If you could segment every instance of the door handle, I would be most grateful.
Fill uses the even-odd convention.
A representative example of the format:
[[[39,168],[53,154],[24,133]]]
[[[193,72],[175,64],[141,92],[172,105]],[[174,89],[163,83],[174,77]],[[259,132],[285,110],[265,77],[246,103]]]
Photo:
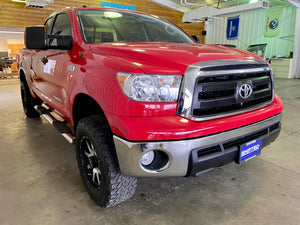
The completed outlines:
[[[45,64],[49,61],[48,60],[46,57],[43,57],[41,60],[42,63]]]

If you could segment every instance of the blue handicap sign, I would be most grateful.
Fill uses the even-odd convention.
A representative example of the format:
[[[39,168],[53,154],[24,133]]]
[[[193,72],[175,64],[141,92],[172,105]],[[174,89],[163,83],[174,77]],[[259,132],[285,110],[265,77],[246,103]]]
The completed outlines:
[[[229,17],[227,23],[227,30],[226,35],[227,33],[227,39],[232,40],[232,39],[236,39],[238,38],[239,22],[239,16],[235,16],[237,17]]]

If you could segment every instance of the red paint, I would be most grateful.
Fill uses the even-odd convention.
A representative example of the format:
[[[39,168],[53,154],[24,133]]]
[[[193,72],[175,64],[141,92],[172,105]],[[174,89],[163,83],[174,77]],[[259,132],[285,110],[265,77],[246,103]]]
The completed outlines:
[[[147,141],[156,140],[169,140],[176,139],[176,140],[199,137],[216,133],[222,132],[240,127],[263,120],[280,113],[283,109],[282,102],[278,96],[276,96],[272,104],[257,110],[254,110],[243,114],[206,121],[201,121],[199,122],[186,119],[176,115],[170,116],[137,117],[128,117],[113,115],[109,115],[111,127],[114,133],[126,139],[130,140],[139,141],[143,140]]]
[[[220,46],[177,43],[110,43],[89,45],[82,41],[75,10],[70,8],[58,11],[68,13],[71,21],[73,41],[73,47],[71,51],[48,50],[41,51],[27,50],[23,51],[21,66],[24,71],[33,96],[37,96],[74,126],[72,115],[72,106],[76,95],[83,93],[90,96],[98,102],[107,117],[113,133],[129,140],[163,140],[193,138],[225,131],[256,122],[280,113],[283,109],[281,100],[276,96],[273,103],[263,108],[238,115],[202,122],[191,121],[176,115],[177,103],[142,103],[129,100],[123,93],[117,81],[117,75],[118,71],[133,73],[164,74],[176,74],[183,75],[188,66],[194,63],[204,61],[230,59],[261,59],[254,55],[240,50]],[[53,74],[46,73],[41,59],[55,60],[56,64]],[[75,67],[74,72],[68,69],[69,64]],[[57,101],[56,97],[62,101]]]

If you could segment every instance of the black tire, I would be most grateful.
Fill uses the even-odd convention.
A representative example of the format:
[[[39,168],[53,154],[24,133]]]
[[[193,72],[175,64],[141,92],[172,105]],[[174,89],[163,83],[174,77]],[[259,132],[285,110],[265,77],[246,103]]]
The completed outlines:
[[[76,153],[79,170],[85,186],[91,198],[102,208],[110,207],[120,203],[130,198],[134,194],[137,184],[136,178],[126,176],[120,173],[116,154],[111,132],[106,120],[103,116],[89,116],[79,121],[76,134]]]
[[[41,105],[41,103],[40,101],[33,98],[31,94],[27,84],[26,81],[21,81],[20,83],[21,95],[22,103],[24,112],[27,117],[32,118],[39,117],[40,115],[34,108],[35,105]]]

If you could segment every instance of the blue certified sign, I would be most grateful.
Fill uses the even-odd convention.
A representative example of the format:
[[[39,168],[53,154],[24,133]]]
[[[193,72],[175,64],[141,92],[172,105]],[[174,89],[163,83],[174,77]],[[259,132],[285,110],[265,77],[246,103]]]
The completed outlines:
[[[251,159],[259,155],[261,151],[261,139],[259,139],[246,143],[246,144],[241,146],[240,151],[240,163],[242,163]]]

